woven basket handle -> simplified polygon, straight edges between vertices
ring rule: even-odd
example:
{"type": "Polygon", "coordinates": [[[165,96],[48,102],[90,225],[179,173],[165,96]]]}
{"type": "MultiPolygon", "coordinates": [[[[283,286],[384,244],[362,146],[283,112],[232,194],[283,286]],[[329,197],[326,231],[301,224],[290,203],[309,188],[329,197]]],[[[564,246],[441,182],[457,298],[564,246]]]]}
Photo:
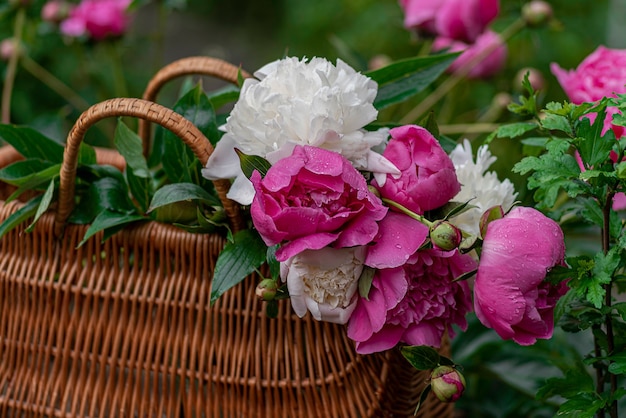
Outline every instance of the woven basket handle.
{"type": "MultiPolygon", "coordinates": [[[[74,206],[75,180],[78,161],[78,150],[87,130],[98,121],[110,117],[130,116],[156,123],[176,134],[189,147],[204,166],[213,151],[213,147],[207,138],[191,122],[172,110],[158,104],[140,99],[118,98],[101,102],[92,106],[80,115],[67,138],[63,161],[60,172],[60,181],[59,198],[55,221],[55,235],[60,237],[64,226],[74,206]]],[[[237,231],[243,229],[243,224],[238,205],[226,197],[230,184],[227,179],[213,181],[215,188],[227,214],[233,230],[237,231]]]]}
{"type": "MultiPolygon", "coordinates": [[[[181,76],[195,74],[212,76],[233,84],[237,85],[239,73],[245,78],[252,77],[249,73],[238,67],[232,64],[217,58],[197,56],[180,59],[169,64],[158,71],[149,82],[143,94],[142,99],[154,102],[160,89],[169,81],[181,76]]],[[[150,123],[146,120],[139,120],[138,134],[142,138],[144,147],[144,155],[148,156],[150,147],[150,123]]]]}

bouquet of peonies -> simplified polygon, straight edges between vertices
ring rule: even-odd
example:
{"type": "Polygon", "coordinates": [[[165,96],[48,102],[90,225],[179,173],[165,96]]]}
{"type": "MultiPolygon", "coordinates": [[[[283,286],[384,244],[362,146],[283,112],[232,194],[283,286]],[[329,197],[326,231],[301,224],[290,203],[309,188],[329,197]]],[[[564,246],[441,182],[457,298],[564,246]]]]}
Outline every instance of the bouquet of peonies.
{"type": "MultiPolygon", "coordinates": [[[[270,262],[280,262],[279,274],[260,283],[257,292],[266,302],[288,295],[295,312],[301,317],[309,313],[317,320],[347,324],[346,333],[355,343],[357,352],[364,354],[388,350],[398,345],[438,347],[446,336],[454,337],[455,327],[466,330],[466,315],[473,310],[484,325],[495,330],[500,336],[526,346],[551,336],[554,328],[553,312],[559,298],[569,290],[565,281],[545,281],[548,271],[564,264],[565,250],[563,232],[556,222],[535,209],[515,205],[516,194],[510,181],[501,181],[488,168],[495,160],[485,145],[479,148],[475,160],[468,140],[446,153],[433,133],[415,124],[375,129],[377,83],[338,60],[336,66],[323,58],[301,59],[290,57],[268,64],[244,81],[239,98],[222,129],[226,131],[202,172],[208,179],[234,178],[229,197],[249,207],[253,226],[271,252],[270,262]],[[472,287],[466,280],[476,276],[472,287]]],[[[238,281],[218,263],[214,280],[232,285],[238,281]]],[[[409,361],[418,355],[408,347],[404,349],[409,361]]],[[[458,391],[442,398],[456,400],[458,391]]]]}

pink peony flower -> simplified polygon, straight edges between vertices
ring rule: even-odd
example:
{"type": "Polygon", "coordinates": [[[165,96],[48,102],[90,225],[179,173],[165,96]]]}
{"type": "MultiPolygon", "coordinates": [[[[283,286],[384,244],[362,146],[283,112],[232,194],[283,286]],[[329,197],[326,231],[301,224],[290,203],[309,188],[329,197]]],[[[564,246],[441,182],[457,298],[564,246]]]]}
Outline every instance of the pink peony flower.
{"type": "Polygon", "coordinates": [[[275,255],[279,261],[284,261],[305,250],[317,250],[330,245],[336,248],[349,247],[369,244],[379,231],[378,222],[385,216],[387,209],[377,197],[368,190],[368,186],[364,178],[347,159],[335,152],[311,146],[296,146],[291,156],[281,159],[270,168],[263,180],[258,172],[254,173],[251,179],[255,189],[255,196],[251,206],[251,213],[254,224],[268,246],[283,243],[275,255]]]}
{"type": "Polygon", "coordinates": [[[365,354],[387,350],[402,342],[412,345],[426,345],[439,347],[443,336],[446,331],[453,337],[452,325],[455,324],[464,329],[468,326],[465,317],[471,309],[471,296],[468,284],[464,281],[453,282],[455,278],[474,269],[476,265],[474,259],[468,255],[462,255],[456,251],[445,252],[431,249],[416,252],[403,267],[376,270],[368,298],[358,298],[357,305],[348,322],[347,335],[356,342],[356,351],[365,354]]]}
{"type": "MultiPolygon", "coordinates": [[[[584,59],[576,69],[567,71],[563,69],[556,63],[551,63],[551,71],[556,77],[568,97],[573,103],[578,104],[585,102],[594,102],[606,97],[616,97],[616,93],[626,93],[626,49],[610,49],[600,45],[596,50],[584,59]]],[[[625,134],[625,127],[612,125],[612,115],[619,111],[613,107],[608,107],[602,134],[612,128],[618,139],[625,134]]]]}
{"type": "Polygon", "coordinates": [[[62,21],[60,27],[62,33],[68,36],[75,37],[86,35],[96,40],[101,40],[110,36],[118,36],[124,33],[128,24],[128,19],[127,9],[132,0],[83,0],[79,5],[71,10],[68,18],[62,21]]]}
{"type": "Polygon", "coordinates": [[[564,263],[565,247],[563,233],[558,224],[533,208],[523,207],[515,207],[503,218],[493,221],[488,225],[474,286],[474,307],[479,320],[486,326],[495,330],[502,339],[512,339],[520,345],[533,345],[538,338],[546,339],[551,337],[554,326],[553,312],[558,299],[569,289],[564,281],[558,287],[544,281],[548,270],[564,263]]]}
{"type": "Polygon", "coordinates": [[[473,42],[497,16],[499,12],[499,0],[399,0],[405,14],[404,25],[407,29],[412,29],[422,32],[446,37],[465,42],[473,42]]]}
{"type": "Polygon", "coordinates": [[[437,140],[425,128],[415,125],[405,125],[390,130],[391,139],[382,155],[390,161],[402,172],[400,176],[388,175],[384,185],[380,186],[376,181],[371,182],[379,191],[382,197],[392,200],[419,214],[439,207],[445,204],[459,192],[461,187],[456,176],[454,166],[450,158],[441,147],[437,140]]]}
{"type": "Polygon", "coordinates": [[[452,73],[469,65],[473,66],[467,75],[469,79],[486,78],[492,76],[498,72],[503,68],[506,61],[508,51],[506,45],[502,40],[499,34],[490,30],[487,30],[477,38],[473,44],[469,44],[449,38],[439,37],[433,42],[433,50],[437,51],[447,49],[451,52],[465,51],[447,68],[447,72],[452,73]],[[482,58],[475,58],[479,56],[485,56],[482,58]]]}
{"type": "Polygon", "coordinates": [[[296,314],[301,318],[309,311],[316,320],[342,324],[346,323],[356,305],[356,299],[355,295],[358,287],[358,282],[364,267],[363,262],[366,250],[364,246],[337,249],[328,247],[317,250],[306,250],[298,254],[281,264],[281,278],[287,282],[291,304],[296,314]]]}

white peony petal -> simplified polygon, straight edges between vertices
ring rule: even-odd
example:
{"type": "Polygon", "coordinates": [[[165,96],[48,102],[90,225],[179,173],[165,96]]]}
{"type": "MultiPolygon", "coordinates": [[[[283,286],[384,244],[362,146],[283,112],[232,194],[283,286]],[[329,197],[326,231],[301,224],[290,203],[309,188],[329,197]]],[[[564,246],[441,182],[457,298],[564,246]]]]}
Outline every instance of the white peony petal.
{"type": "Polygon", "coordinates": [[[235,151],[236,144],[232,137],[227,134],[221,138],[207,162],[206,167],[202,169],[202,176],[210,180],[229,178],[235,177],[244,173],[241,171],[239,158],[235,151]]]}

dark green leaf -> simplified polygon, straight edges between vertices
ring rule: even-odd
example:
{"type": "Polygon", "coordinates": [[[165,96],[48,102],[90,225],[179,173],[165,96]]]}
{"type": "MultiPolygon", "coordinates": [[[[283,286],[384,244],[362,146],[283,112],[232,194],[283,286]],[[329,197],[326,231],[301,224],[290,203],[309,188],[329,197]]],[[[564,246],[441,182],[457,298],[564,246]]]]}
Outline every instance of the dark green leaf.
{"type": "Polygon", "coordinates": [[[568,400],[561,405],[556,415],[560,417],[579,418],[594,418],[597,412],[605,406],[605,401],[587,393],[583,393],[573,397],[568,400]]]}
{"type": "Polygon", "coordinates": [[[274,280],[278,280],[280,273],[280,263],[276,259],[275,254],[279,246],[275,245],[267,248],[266,257],[266,261],[270,269],[270,275],[274,280]]]}
{"type": "Polygon", "coordinates": [[[583,118],[579,123],[577,129],[577,148],[586,167],[592,167],[606,161],[612,148],[615,143],[615,137],[610,129],[604,137],[601,136],[603,125],[603,118],[598,117],[592,126],[588,118],[583,118]]]}
{"type": "Polygon", "coordinates": [[[225,292],[242,281],[243,279],[262,265],[266,258],[267,247],[257,232],[253,230],[243,230],[234,235],[234,242],[228,243],[218,257],[215,267],[211,293],[211,304],[214,304],[217,299],[225,292]]]}
{"type": "Polygon", "coordinates": [[[413,367],[419,370],[428,370],[436,368],[440,363],[440,355],[436,350],[428,346],[405,346],[400,348],[402,354],[413,367]]]}
{"type": "Polygon", "coordinates": [[[64,147],[63,145],[43,135],[32,128],[12,125],[0,124],[0,138],[11,145],[23,156],[27,159],[36,158],[56,163],[61,163],[63,159],[64,147]]]}
{"type": "Polygon", "coordinates": [[[401,102],[421,92],[439,77],[457,57],[458,53],[452,54],[445,54],[423,57],[411,58],[395,62],[383,68],[365,73],[368,76],[378,83],[378,93],[373,105],[379,110],[396,103],[401,102]]]}
{"type": "Polygon", "coordinates": [[[60,164],[57,164],[48,168],[33,174],[24,180],[19,186],[5,201],[8,202],[13,200],[23,193],[30,190],[38,190],[41,188],[51,180],[59,175],[60,168],[60,164]]]}
{"type": "Polygon", "coordinates": [[[95,149],[91,146],[83,142],[79,146],[78,161],[79,164],[90,165],[97,163],[97,155],[95,149]]]}
{"type": "Polygon", "coordinates": [[[594,389],[594,385],[592,377],[588,374],[578,369],[569,369],[566,373],[564,378],[553,378],[547,379],[546,383],[537,392],[537,398],[544,400],[548,399],[554,396],[562,396],[568,398],[575,396],[582,393],[593,393],[594,389]]]}
{"type": "Polygon", "coordinates": [[[36,212],[33,220],[31,224],[27,227],[26,232],[31,232],[40,218],[48,209],[52,201],[54,195],[55,187],[55,180],[53,179],[50,183],[45,193],[43,194],[42,199],[36,212]]]}
{"type": "Polygon", "coordinates": [[[421,406],[425,401],[427,397],[431,390],[431,385],[427,384],[422,391],[420,395],[419,401],[417,405],[415,410],[414,415],[417,415],[421,406]]]}
{"type": "Polygon", "coordinates": [[[128,196],[128,190],[124,181],[114,177],[104,177],[91,183],[81,197],[70,218],[69,222],[81,224],[89,223],[104,210],[109,210],[121,213],[134,213],[136,210],[132,202],[128,196]]]}
{"type": "Polygon", "coordinates": [[[174,203],[186,201],[191,201],[195,200],[203,202],[211,206],[219,206],[220,204],[218,199],[196,184],[190,183],[177,183],[175,184],[169,184],[162,187],[156,191],[150,204],[148,212],[150,212],[162,206],[174,203]]]}
{"type": "Polygon", "coordinates": [[[433,111],[431,111],[417,124],[423,127],[429,131],[434,137],[438,138],[440,134],[439,128],[433,111]]]}
{"type": "Polygon", "coordinates": [[[144,178],[136,176],[133,169],[131,167],[127,166],[125,171],[126,179],[130,192],[141,209],[145,213],[147,212],[150,201],[153,194],[153,183],[150,178],[144,178]]]}
{"type": "Polygon", "coordinates": [[[626,373],[626,352],[621,352],[608,358],[611,362],[608,367],[608,371],[613,374],[622,374],[626,373]]]}
{"type": "Polygon", "coordinates": [[[213,106],[213,109],[218,110],[223,106],[227,104],[236,102],[239,98],[240,92],[239,88],[233,85],[228,85],[223,88],[207,94],[208,98],[213,106]]]}
{"type": "Polygon", "coordinates": [[[278,305],[278,301],[276,300],[271,300],[266,302],[266,314],[268,318],[277,318],[279,309],[278,305]]]}
{"type": "MultiPolygon", "coordinates": [[[[105,209],[97,215],[85,233],[85,235],[82,240],[78,245],[78,247],[82,246],[87,240],[100,231],[101,231],[111,228],[118,228],[137,221],[146,220],[145,217],[135,214],[123,213],[109,209],[105,209]]],[[[107,238],[106,235],[103,240],[107,238]]]]}
{"type": "Polygon", "coordinates": [[[265,159],[259,156],[253,155],[247,155],[238,149],[234,149],[240,160],[240,165],[243,172],[246,177],[250,179],[254,171],[258,171],[262,178],[264,177],[268,170],[271,168],[271,164],[265,159]]]}
{"type": "Polygon", "coordinates": [[[0,238],[2,237],[14,228],[20,224],[24,222],[36,214],[37,210],[42,198],[42,195],[38,195],[30,200],[23,206],[13,213],[3,221],[0,225],[0,238]]]}

